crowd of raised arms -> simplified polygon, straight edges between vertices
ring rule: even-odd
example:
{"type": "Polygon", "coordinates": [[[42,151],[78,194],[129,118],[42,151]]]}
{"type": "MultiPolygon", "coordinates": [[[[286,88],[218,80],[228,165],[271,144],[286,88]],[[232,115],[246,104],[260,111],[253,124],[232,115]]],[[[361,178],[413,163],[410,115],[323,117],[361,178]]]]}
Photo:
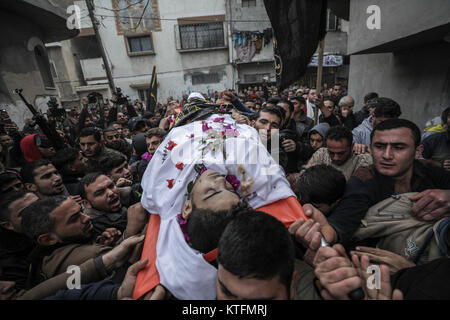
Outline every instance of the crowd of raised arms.
{"type": "MultiPolygon", "coordinates": [[[[0,300],[21,299],[47,299],[76,300],[132,298],[137,274],[150,262],[140,258],[150,216],[141,204],[143,176],[160,145],[173,128],[177,117],[186,105],[206,103],[225,106],[236,123],[255,128],[273,158],[277,159],[291,188],[309,219],[299,219],[287,227],[277,219],[234,198],[235,194],[222,192],[220,210],[209,208],[200,195],[208,192],[208,185],[223,183],[214,173],[203,174],[194,184],[188,196],[194,208],[186,226],[180,223],[191,247],[204,253],[218,247],[218,257],[210,264],[217,269],[216,299],[285,299],[308,300],[349,299],[351,292],[361,287],[366,299],[450,299],[450,108],[442,109],[441,123],[420,130],[416,124],[403,118],[401,102],[370,92],[363,97],[348,96],[344,85],[336,84],[319,92],[314,88],[295,86],[283,91],[265,83],[236,92],[227,90],[205,94],[194,93],[160,103],[152,110],[140,101],[120,103],[115,94],[105,103],[82,98],[81,105],[57,114],[47,111],[46,119],[53,136],[46,136],[33,119],[26,119],[24,128],[20,128],[2,110],[0,135],[0,300]],[[80,267],[81,288],[68,288],[69,266],[80,267]],[[63,148],[54,146],[57,139],[64,141],[63,148]],[[363,105],[355,106],[355,98],[365,101],[363,105]],[[368,285],[376,275],[376,285],[368,285]],[[216,217],[219,211],[226,219],[216,217]],[[274,148],[273,139],[280,139],[274,148]],[[321,246],[324,239],[329,246],[321,246]],[[367,269],[379,271],[372,274],[367,269]]],[[[146,299],[178,299],[166,287],[159,285],[142,297],[146,299]]]]}

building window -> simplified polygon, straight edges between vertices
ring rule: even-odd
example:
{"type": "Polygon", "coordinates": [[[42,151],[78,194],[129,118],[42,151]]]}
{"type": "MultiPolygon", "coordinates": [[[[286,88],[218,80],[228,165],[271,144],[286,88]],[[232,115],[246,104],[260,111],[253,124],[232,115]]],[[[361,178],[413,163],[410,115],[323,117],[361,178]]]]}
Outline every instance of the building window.
{"type": "Polygon", "coordinates": [[[242,0],[242,7],[255,7],[256,5],[256,0],[242,0]]]}
{"type": "Polygon", "coordinates": [[[197,74],[193,74],[192,77],[192,84],[195,85],[202,84],[215,83],[219,83],[220,81],[220,77],[218,73],[199,73],[197,74]]]}
{"type": "Polygon", "coordinates": [[[338,19],[336,15],[331,12],[331,10],[328,10],[327,23],[327,31],[337,31],[338,29],[338,19]]]}
{"type": "Polygon", "coordinates": [[[149,89],[138,89],[138,95],[141,102],[142,100],[142,102],[147,100],[149,95],[149,89]]]}
{"type": "Polygon", "coordinates": [[[40,46],[36,46],[34,49],[35,56],[41,76],[45,87],[48,88],[55,88],[55,86],[52,75],[49,61],[48,57],[44,48],[40,46]]]}
{"type": "Polygon", "coordinates": [[[214,22],[210,23],[189,24],[179,25],[180,38],[181,42],[181,49],[199,49],[206,48],[221,47],[225,46],[224,41],[224,37],[223,22],[214,22]]]}
{"type": "Polygon", "coordinates": [[[266,73],[268,74],[245,74],[244,77],[244,82],[247,83],[261,83],[264,78],[269,79],[270,77],[270,73],[266,73]]]}
{"type": "Polygon", "coordinates": [[[135,36],[125,35],[126,44],[127,50],[129,56],[139,55],[154,54],[153,44],[152,41],[151,34],[144,34],[146,35],[135,36]]]}

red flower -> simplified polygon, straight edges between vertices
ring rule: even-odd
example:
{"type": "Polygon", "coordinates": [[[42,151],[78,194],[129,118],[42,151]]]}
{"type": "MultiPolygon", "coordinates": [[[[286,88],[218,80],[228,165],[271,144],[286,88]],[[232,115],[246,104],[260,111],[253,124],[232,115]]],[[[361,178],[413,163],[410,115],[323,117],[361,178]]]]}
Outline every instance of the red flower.
{"type": "Polygon", "coordinates": [[[176,164],[176,168],[180,170],[182,170],[184,166],[185,165],[181,162],[179,162],[176,164]]]}
{"type": "Polygon", "coordinates": [[[170,189],[174,187],[173,186],[174,179],[167,179],[168,184],[168,188],[170,189]]]}
{"type": "Polygon", "coordinates": [[[176,146],[178,145],[172,141],[169,141],[168,146],[167,144],[167,149],[170,151],[176,146]]]}

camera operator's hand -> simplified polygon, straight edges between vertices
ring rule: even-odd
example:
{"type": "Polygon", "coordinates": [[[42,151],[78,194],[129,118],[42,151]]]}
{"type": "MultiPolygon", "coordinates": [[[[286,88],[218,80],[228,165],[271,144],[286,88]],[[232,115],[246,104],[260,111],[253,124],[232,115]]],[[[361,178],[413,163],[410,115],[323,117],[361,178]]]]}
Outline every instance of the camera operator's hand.
{"type": "Polygon", "coordinates": [[[283,148],[286,152],[294,152],[296,149],[296,142],[291,139],[284,139],[281,144],[283,148]]]}
{"type": "Polygon", "coordinates": [[[116,186],[119,187],[123,187],[132,185],[133,183],[132,181],[124,178],[119,178],[116,183],[116,186]]]}

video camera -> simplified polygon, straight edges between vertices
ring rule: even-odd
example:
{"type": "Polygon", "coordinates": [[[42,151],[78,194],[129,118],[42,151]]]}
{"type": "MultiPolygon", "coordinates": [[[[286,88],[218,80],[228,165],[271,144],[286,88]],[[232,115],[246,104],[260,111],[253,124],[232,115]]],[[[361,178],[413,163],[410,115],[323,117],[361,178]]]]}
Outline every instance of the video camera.
{"type": "Polygon", "coordinates": [[[121,90],[121,88],[117,87],[116,88],[116,92],[114,94],[116,97],[117,98],[116,101],[112,101],[111,99],[112,102],[121,105],[128,104],[128,96],[124,96],[121,90]]]}
{"type": "Polygon", "coordinates": [[[91,104],[96,104],[98,101],[97,96],[95,94],[91,93],[87,96],[88,100],[88,103],[91,104]]]}
{"type": "Polygon", "coordinates": [[[66,114],[66,112],[64,108],[58,108],[59,105],[57,101],[56,97],[50,97],[50,99],[47,103],[49,114],[51,117],[58,118],[64,118],[66,114]]]}

